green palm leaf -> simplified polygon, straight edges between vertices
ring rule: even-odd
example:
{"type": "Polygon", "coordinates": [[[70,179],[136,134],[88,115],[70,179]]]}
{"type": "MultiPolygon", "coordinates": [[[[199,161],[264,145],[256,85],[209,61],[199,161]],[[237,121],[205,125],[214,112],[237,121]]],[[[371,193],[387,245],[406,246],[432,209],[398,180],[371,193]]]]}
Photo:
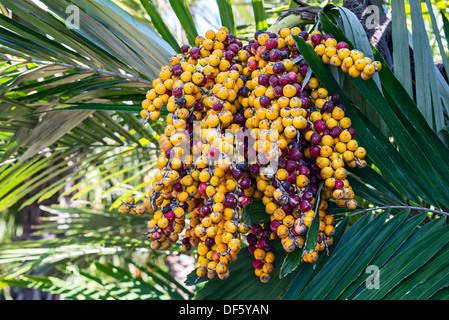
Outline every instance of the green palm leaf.
{"type": "MultiPolygon", "coordinates": [[[[449,284],[447,278],[432,278],[430,287],[427,282],[432,271],[435,264],[440,263],[437,270],[443,270],[447,265],[447,260],[443,262],[447,254],[447,244],[449,240],[449,228],[442,226],[445,220],[443,217],[430,224],[422,225],[426,213],[411,217],[408,210],[388,219],[389,210],[377,215],[367,214],[347,230],[347,218],[337,226],[338,240],[331,246],[329,255],[323,252],[316,265],[302,264],[285,278],[278,279],[279,267],[275,268],[272,279],[273,285],[262,285],[257,277],[246,277],[244,283],[238,280],[250,273],[252,257],[244,248],[235,264],[231,266],[231,275],[226,281],[216,280],[209,280],[197,295],[197,299],[300,299],[304,300],[315,299],[372,299],[393,298],[417,299],[421,297],[430,297],[449,284]],[[378,271],[379,279],[371,277],[371,265],[378,271]],[[403,287],[397,284],[403,279],[410,284],[403,287]],[[432,250],[424,250],[432,242],[432,250]],[[280,290],[287,285],[287,291],[280,290]],[[257,290],[252,291],[251,288],[256,286],[257,290]]],[[[276,257],[281,261],[285,254],[280,246],[275,246],[276,257]]]]}
{"type": "MultiPolygon", "coordinates": [[[[444,216],[449,206],[447,173],[449,151],[439,135],[448,106],[447,83],[434,67],[427,36],[421,20],[413,13],[413,39],[409,46],[426,62],[417,69],[418,76],[428,69],[435,88],[424,81],[411,82],[410,63],[405,60],[392,72],[377,51],[371,47],[360,23],[349,10],[333,5],[325,6],[316,26],[383,62],[384,68],[373,81],[361,82],[323,65],[311,47],[300,39],[296,39],[298,48],[314,74],[330,92],[338,92],[357,131],[357,139],[368,151],[368,168],[351,168],[349,180],[358,198],[359,208],[351,212],[337,207],[331,201],[329,208],[337,223],[334,244],[322,252],[316,265],[302,263],[302,249],[286,254],[279,239],[273,241],[276,260],[270,284],[261,284],[251,264],[253,257],[244,246],[237,261],[231,265],[231,275],[226,281],[198,279],[193,269],[184,285],[169,274],[163,262],[167,254],[178,254],[182,248],[179,243],[162,252],[153,251],[146,236],[148,216],[123,215],[116,211],[124,196],[143,197],[160,149],[158,139],[164,131],[164,122],[144,122],[139,116],[142,100],[162,67],[179,48],[176,38],[157,10],[155,0],[127,1],[123,6],[139,11],[139,18],[129,13],[112,1],[100,0],[42,1],[43,7],[30,0],[20,2],[1,0],[2,4],[13,12],[11,16],[0,15],[0,186],[0,230],[14,212],[45,201],[69,201],[72,206],[58,205],[40,206],[45,215],[42,225],[34,226],[33,235],[38,238],[51,234],[56,238],[1,243],[0,251],[1,285],[33,288],[59,295],[67,299],[283,299],[287,300],[302,299],[448,299],[448,272],[449,233],[444,216]],[[79,9],[79,28],[68,28],[69,19],[66,8],[79,9]],[[420,91],[415,102],[411,88],[412,84],[420,91]],[[429,110],[421,103],[427,99],[433,102],[429,110]],[[378,277],[371,278],[370,270],[379,270],[378,277]],[[69,284],[76,270],[77,285],[69,284]],[[416,41],[427,42],[420,49],[416,41]]],[[[261,1],[251,1],[248,24],[240,25],[233,20],[244,12],[231,1],[217,0],[220,22],[241,37],[263,28],[287,6],[261,1]]],[[[186,0],[170,0],[170,8],[175,12],[189,42],[193,46],[198,30],[186,0]]],[[[408,54],[409,33],[399,29],[405,24],[405,11],[395,3],[393,7],[395,51],[408,54]]],[[[262,201],[255,201],[242,212],[246,224],[269,222],[262,201]]],[[[307,250],[316,245],[318,219],[308,233],[307,250]]],[[[312,23],[290,17],[281,25],[312,23]]]]}

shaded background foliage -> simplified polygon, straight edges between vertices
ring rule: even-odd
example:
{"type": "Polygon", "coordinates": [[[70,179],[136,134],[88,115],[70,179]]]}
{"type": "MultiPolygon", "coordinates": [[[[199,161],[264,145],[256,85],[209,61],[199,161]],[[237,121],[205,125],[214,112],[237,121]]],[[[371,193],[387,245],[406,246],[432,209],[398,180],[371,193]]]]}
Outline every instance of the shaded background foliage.
{"type": "MultiPolygon", "coordinates": [[[[0,298],[5,299],[228,299],[236,298],[255,299],[447,299],[448,235],[444,213],[449,211],[449,186],[445,174],[449,168],[447,143],[449,100],[447,55],[449,27],[446,1],[313,1],[139,0],[108,1],[104,0],[41,1],[37,2],[0,0],[2,14],[0,18],[0,242],[0,298]],[[150,250],[143,233],[148,219],[144,216],[122,216],[116,210],[122,197],[132,195],[139,199],[145,195],[145,185],[150,181],[159,149],[157,141],[165,122],[144,123],[139,118],[140,103],[159,69],[179,48],[179,44],[192,42],[197,35],[224,25],[241,37],[249,36],[257,29],[272,27],[278,19],[310,28],[314,25],[341,37],[363,51],[384,60],[387,68],[369,83],[357,82],[314,61],[314,55],[301,51],[314,72],[326,87],[339,92],[346,100],[361,143],[368,148],[370,168],[351,170],[350,181],[358,195],[359,209],[348,213],[332,207],[332,213],[339,217],[338,236],[328,255],[323,255],[315,267],[298,265],[294,255],[286,255],[275,242],[278,261],[274,274],[281,274],[266,289],[254,276],[242,289],[239,276],[252,274],[249,254],[243,250],[226,283],[215,280],[193,286],[194,278],[174,269],[180,266],[186,271],[193,267],[193,252],[179,255],[179,245],[161,253],[150,250]],[[365,267],[370,264],[378,265],[385,276],[383,290],[370,291],[365,288],[365,267]],[[65,23],[69,4],[80,8],[80,29],[68,29],[65,23]],[[370,4],[381,8],[379,23],[375,29],[366,27],[371,16],[370,4]]],[[[261,213],[254,209],[246,219],[261,217],[261,213]]]]}

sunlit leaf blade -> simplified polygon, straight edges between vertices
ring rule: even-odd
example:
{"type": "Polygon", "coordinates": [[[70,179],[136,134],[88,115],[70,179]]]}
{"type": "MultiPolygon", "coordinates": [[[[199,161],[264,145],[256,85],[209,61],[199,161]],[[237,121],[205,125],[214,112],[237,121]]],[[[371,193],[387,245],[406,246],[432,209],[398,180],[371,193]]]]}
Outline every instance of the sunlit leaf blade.
{"type": "MultiPolygon", "coordinates": [[[[150,262],[147,262],[147,264],[150,269],[151,270],[156,271],[158,272],[154,275],[160,277],[166,280],[166,281],[169,286],[173,284],[183,292],[190,298],[193,298],[193,295],[191,291],[190,291],[184,286],[180,283],[169,273],[163,270],[163,269],[156,265],[150,262]]],[[[139,266],[137,266],[137,267],[143,271],[143,267],[139,266]]],[[[130,263],[134,263],[131,260],[127,259],[130,263]]]]}
{"type": "Polygon", "coordinates": [[[439,132],[444,126],[443,118],[441,112],[439,100],[439,86],[432,85],[436,82],[436,69],[434,65],[433,58],[428,37],[426,32],[422,15],[421,1],[415,0],[410,0],[410,10],[412,22],[412,38],[414,44],[419,44],[413,46],[413,51],[414,61],[419,61],[419,63],[415,63],[415,84],[416,104],[426,120],[430,127],[439,132]]]}
{"type": "MultiPolygon", "coordinates": [[[[114,104],[116,105],[109,104],[89,103],[81,104],[75,104],[46,111],[47,112],[58,112],[62,110],[84,110],[107,111],[117,111],[137,114],[143,109],[139,106],[135,106],[126,104],[114,104]]],[[[29,115],[35,115],[38,113],[33,113],[29,115]]],[[[46,112],[41,112],[44,113],[46,112]]]]}
{"type": "Polygon", "coordinates": [[[402,83],[409,95],[413,95],[410,56],[410,51],[408,38],[409,34],[407,27],[405,8],[404,4],[404,0],[398,0],[396,1],[392,1],[391,5],[392,9],[392,36],[393,50],[394,72],[399,81],[402,83]]]}
{"type": "MultiPolygon", "coordinates": [[[[3,3],[18,15],[33,24],[40,30],[47,33],[62,44],[66,45],[85,57],[85,59],[92,58],[97,62],[97,67],[106,67],[113,71],[122,69],[135,76],[139,74],[149,77],[153,77],[158,73],[163,61],[167,59],[176,52],[154,31],[148,26],[138,21],[113,3],[101,1],[87,1],[79,0],[75,3],[65,2],[50,2],[46,3],[53,12],[60,17],[55,17],[46,13],[46,11],[30,1],[23,2],[20,7],[9,1],[3,3]],[[79,22],[83,24],[83,28],[68,28],[63,21],[67,18],[66,9],[71,3],[84,10],[79,10],[79,22]],[[33,12],[33,16],[29,17],[29,12],[33,12]]],[[[35,57],[42,60],[48,56],[39,55],[35,57]]]]}
{"type": "Polygon", "coordinates": [[[307,254],[313,252],[316,247],[319,235],[320,217],[319,213],[319,209],[321,204],[321,195],[322,197],[321,191],[325,182],[321,181],[319,185],[315,203],[314,210],[315,214],[313,218],[310,226],[308,230],[304,246],[304,250],[303,254],[307,254]]]}
{"type": "Polygon", "coordinates": [[[180,52],[180,47],[172,33],[156,9],[151,0],[140,0],[142,5],[150,17],[153,25],[157,30],[164,40],[167,41],[176,52],[180,52]]]}
{"type": "Polygon", "coordinates": [[[347,178],[351,186],[356,194],[364,199],[376,204],[381,204],[385,205],[389,203],[389,199],[367,185],[359,180],[351,176],[348,176],[347,178]]]}
{"type": "Polygon", "coordinates": [[[185,299],[179,293],[167,284],[167,279],[162,278],[161,275],[151,273],[146,270],[140,270],[145,277],[138,277],[130,271],[113,264],[100,263],[97,261],[91,261],[92,268],[95,268],[96,274],[89,273],[76,269],[68,263],[63,264],[61,269],[71,273],[77,280],[69,281],[50,276],[37,276],[29,275],[18,280],[12,279],[2,279],[1,282],[5,284],[36,289],[54,294],[68,300],[156,300],[185,299]],[[103,279],[108,276],[109,282],[103,279]]]}
{"type": "MultiPolygon", "coordinates": [[[[375,285],[375,281],[369,277],[371,273],[369,266],[380,268],[382,291],[398,297],[404,293],[402,287],[397,285],[401,278],[392,270],[399,267],[400,273],[412,275],[408,283],[425,283],[430,272],[437,273],[439,268],[433,269],[437,261],[443,261],[448,250],[443,250],[449,241],[448,233],[449,229],[441,224],[441,219],[420,228],[420,225],[425,217],[425,213],[410,217],[410,212],[406,211],[394,215],[392,219],[387,219],[391,212],[386,211],[376,216],[367,214],[350,228],[337,229],[340,233],[339,238],[330,249],[331,253],[328,257],[324,252],[318,261],[315,270],[312,265],[301,266],[287,276],[294,276],[287,292],[278,296],[278,286],[284,280],[272,278],[275,292],[270,291],[269,298],[281,297],[285,299],[365,299],[364,295],[380,292],[377,287],[375,291],[366,285],[375,285]],[[429,243],[435,243],[435,247],[431,250],[422,249],[429,243]],[[387,271],[384,279],[382,271],[387,271]]],[[[198,294],[197,299],[249,299],[250,287],[257,285],[250,277],[243,284],[237,279],[250,270],[251,266],[244,267],[243,262],[239,264],[239,260],[234,263],[236,276],[228,287],[227,283],[219,280],[210,280],[198,294]]],[[[448,277],[434,278],[422,287],[414,287],[416,291],[411,290],[409,298],[431,296],[440,289],[448,285],[448,277]]],[[[241,259],[250,264],[252,257],[243,250],[241,259]]],[[[282,250],[279,243],[275,243],[276,253],[278,249],[282,250]]],[[[265,298],[260,294],[256,294],[255,299],[265,298]]],[[[443,269],[445,264],[438,264],[443,269]]]]}
{"type": "MultiPolygon", "coordinates": [[[[0,15],[1,24],[3,28],[7,28],[14,32],[7,32],[10,35],[9,39],[19,39],[25,36],[28,41],[35,43],[35,45],[39,45],[43,48],[47,48],[58,57],[63,60],[69,58],[73,61],[79,61],[80,59],[85,63],[89,65],[94,66],[86,59],[76,52],[67,48],[63,46],[59,43],[50,39],[35,31],[23,25],[4,15],[0,15]]],[[[7,30],[2,31],[6,32],[7,30]]]]}
{"type": "Polygon", "coordinates": [[[263,0],[252,0],[252,5],[254,13],[255,24],[256,30],[264,30],[268,28],[268,23],[267,25],[265,10],[263,0]]]}
{"type": "Polygon", "coordinates": [[[294,271],[298,268],[303,264],[304,264],[303,260],[304,248],[295,248],[293,251],[288,253],[285,258],[282,264],[280,272],[279,277],[282,278],[294,271]]]}
{"type": "Polygon", "coordinates": [[[234,34],[236,33],[236,29],[234,20],[234,16],[232,8],[232,1],[230,0],[217,0],[217,5],[218,5],[221,22],[221,25],[227,27],[230,32],[230,33],[234,34]]]}
{"type": "Polygon", "coordinates": [[[433,11],[432,5],[430,1],[426,0],[426,2],[427,10],[431,19],[432,25],[434,32],[435,37],[438,44],[439,49],[444,68],[445,70],[446,76],[449,80],[449,64],[443,44],[439,29],[438,27],[437,20],[433,11]]]}
{"type": "Polygon", "coordinates": [[[188,7],[185,2],[185,0],[169,0],[170,4],[181,24],[185,32],[190,45],[195,45],[195,40],[198,35],[198,31],[197,30],[193,19],[188,7]]]}
{"type": "Polygon", "coordinates": [[[29,146],[26,152],[22,155],[22,159],[26,159],[34,155],[39,151],[44,149],[56,141],[84,120],[91,115],[91,111],[81,111],[69,112],[61,112],[48,115],[47,121],[47,125],[43,125],[36,127],[24,142],[24,144],[29,146]],[[48,125],[51,121],[52,126],[48,125]]]}
{"type": "Polygon", "coordinates": [[[449,21],[447,17],[446,18],[446,13],[445,11],[441,9],[440,11],[443,22],[443,28],[446,40],[449,39],[449,21]]]}
{"type": "Polygon", "coordinates": [[[303,269],[295,279],[283,299],[327,299],[331,300],[340,299],[346,300],[359,299],[379,299],[386,294],[385,299],[424,299],[432,296],[442,288],[448,285],[447,277],[432,277],[433,274],[442,274],[447,267],[447,263],[443,262],[447,255],[448,230],[438,219],[431,223],[421,225],[426,215],[425,213],[408,218],[410,211],[406,211],[386,220],[387,212],[371,219],[365,219],[372,216],[367,214],[346,231],[337,246],[324,265],[317,262],[319,270],[303,269]],[[423,249],[426,244],[438,239],[431,251],[423,249]],[[371,278],[373,270],[379,269],[379,278],[371,278]],[[327,286],[327,290],[323,289],[320,285],[327,286]],[[344,267],[350,263],[352,267],[344,267]]]}

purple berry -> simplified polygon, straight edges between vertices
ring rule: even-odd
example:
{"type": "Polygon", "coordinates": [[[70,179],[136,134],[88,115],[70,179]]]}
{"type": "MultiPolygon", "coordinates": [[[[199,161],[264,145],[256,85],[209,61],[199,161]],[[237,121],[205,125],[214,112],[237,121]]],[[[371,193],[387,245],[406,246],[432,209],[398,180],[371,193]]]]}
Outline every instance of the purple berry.
{"type": "Polygon", "coordinates": [[[306,212],[312,209],[312,205],[309,201],[305,200],[302,200],[300,203],[300,209],[302,212],[306,212]]]}
{"type": "Polygon", "coordinates": [[[352,139],[354,139],[356,136],[356,130],[354,128],[351,127],[346,129],[351,135],[352,139]]]}
{"type": "Polygon", "coordinates": [[[189,45],[182,45],[180,49],[182,53],[187,53],[189,51],[190,47],[189,45]]]}
{"type": "Polygon", "coordinates": [[[271,99],[268,97],[264,95],[259,98],[259,102],[261,106],[261,107],[266,108],[271,104],[271,99]]]}
{"type": "Polygon", "coordinates": [[[326,122],[322,120],[317,120],[312,124],[314,125],[314,129],[318,132],[323,132],[326,128],[326,122]]]}
{"type": "Polygon", "coordinates": [[[320,147],[316,145],[312,145],[309,149],[310,155],[314,158],[318,158],[316,157],[320,156],[320,147]]]}
{"type": "Polygon", "coordinates": [[[344,182],[341,180],[336,180],[335,184],[335,188],[338,189],[342,189],[344,186],[344,182]]]}
{"type": "Polygon", "coordinates": [[[201,53],[199,48],[197,47],[195,47],[190,50],[190,54],[191,58],[195,59],[196,60],[200,58],[201,58],[201,53]]]}
{"type": "Polygon", "coordinates": [[[218,112],[222,110],[223,108],[223,104],[220,102],[218,101],[214,103],[212,107],[214,111],[217,111],[218,112]]]}
{"type": "Polygon", "coordinates": [[[181,192],[183,189],[183,187],[181,183],[176,183],[173,185],[173,189],[177,192],[181,192]]]}
{"type": "Polygon", "coordinates": [[[307,40],[309,36],[308,32],[304,31],[302,31],[297,35],[302,38],[306,41],[307,40]]]}
{"type": "Polygon", "coordinates": [[[299,72],[301,76],[305,77],[307,73],[309,67],[307,65],[305,66],[300,67],[299,72]]]}
{"type": "Polygon", "coordinates": [[[273,70],[274,74],[280,74],[284,73],[286,69],[285,68],[284,64],[282,62],[278,62],[274,64],[273,70]]]}
{"type": "Polygon", "coordinates": [[[332,112],[334,108],[334,105],[332,101],[326,101],[323,106],[322,108],[323,112],[332,112]]]}
{"type": "Polygon", "coordinates": [[[256,269],[262,269],[264,264],[265,263],[261,260],[254,259],[252,263],[253,267],[256,269]]]}
{"type": "Polygon", "coordinates": [[[282,57],[282,52],[278,49],[274,49],[270,51],[270,56],[269,54],[270,60],[270,61],[274,62],[279,61],[282,57]]]}
{"type": "Polygon", "coordinates": [[[269,79],[269,83],[272,87],[276,87],[279,83],[279,77],[275,75],[272,75],[269,79]]]}
{"type": "Polygon", "coordinates": [[[215,243],[215,239],[211,237],[207,237],[204,242],[204,244],[208,247],[212,247],[215,243]]]}
{"type": "Polygon", "coordinates": [[[173,222],[176,218],[176,217],[173,211],[170,211],[166,213],[165,216],[169,222],[173,222]]]}
{"type": "Polygon", "coordinates": [[[242,172],[236,169],[233,169],[232,172],[232,177],[237,180],[241,178],[242,176],[242,172]]]}
{"type": "Polygon", "coordinates": [[[283,96],[283,87],[279,85],[275,87],[274,87],[273,91],[275,98],[281,98],[279,97],[283,96]]]}
{"type": "Polygon", "coordinates": [[[260,85],[267,86],[270,84],[269,81],[270,77],[265,74],[260,74],[258,77],[258,82],[260,85]]]}
{"type": "Polygon", "coordinates": [[[227,50],[231,50],[230,51],[234,52],[234,54],[238,54],[239,52],[239,46],[235,43],[230,44],[227,48],[227,50]]]}
{"type": "Polygon", "coordinates": [[[301,199],[298,195],[293,195],[289,200],[289,204],[293,207],[297,207],[300,203],[301,199]]]}
{"type": "Polygon", "coordinates": [[[268,49],[266,50],[271,50],[277,48],[278,46],[278,40],[274,38],[271,38],[266,41],[265,46],[268,49]]]}
{"type": "Polygon", "coordinates": [[[279,79],[279,85],[284,86],[288,84],[291,84],[292,83],[291,78],[287,75],[289,74],[286,74],[282,75],[279,79]]]}
{"type": "Polygon", "coordinates": [[[290,182],[291,185],[294,185],[296,181],[297,176],[295,172],[290,172],[288,175],[286,180],[289,182],[290,182]]]}
{"type": "Polygon", "coordinates": [[[302,158],[302,154],[300,150],[296,148],[292,148],[289,152],[289,158],[292,160],[297,161],[301,159],[302,158]]]}
{"type": "Polygon", "coordinates": [[[332,103],[337,103],[339,100],[339,95],[336,93],[332,93],[330,96],[330,101],[334,102],[332,103]]]}
{"type": "Polygon", "coordinates": [[[225,52],[225,59],[230,61],[231,60],[234,58],[235,54],[233,51],[229,50],[225,52]]]}
{"type": "Polygon", "coordinates": [[[175,65],[171,70],[172,73],[176,76],[180,76],[182,74],[183,70],[181,65],[175,65]]]}
{"type": "Polygon", "coordinates": [[[258,239],[259,238],[255,237],[257,236],[251,233],[248,233],[246,238],[248,243],[248,245],[255,245],[257,243],[258,239]]]}
{"type": "Polygon", "coordinates": [[[298,77],[297,73],[296,73],[292,71],[291,70],[288,74],[289,77],[291,81],[291,83],[297,83],[298,79],[298,77]]]}
{"type": "Polygon", "coordinates": [[[298,166],[297,162],[291,159],[287,160],[287,164],[286,162],[285,168],[288,172],[292,172],[297,170],[298,166]]]}
{"type": "Polygon", "coordinates": [[[342,41],[338,43],[336,47],[337,50],[343,49],[344,48],[349,49],[349,45],[345,42],[342,41]]]}
{"type": "Polygon", "coordinates": [[[318,34],[315,34],[311,36],[311,40],[313,43],[313,44],[317,45],[321,43],[322,39],[322,35],[317,33],[318,34]]]}
{"type": "Polygon", "coordinates": [[[251,185],[251,179],[247,177],[242,177],[242,179],[240,181],[240,187],[243,189],[248,189],[251,185]]]}
{"type": "MultiPolygon", "coordinates": [[[[262,249],[267,250],[269,247],[269,241],[267,237],[263,236],[258,240],[257,245],[257,247],[262,249]]],[[[265,232],[265,230],[269,231],[270,230],[264,229],[265,232]]]]}
{"type": "Polygon", "coordinates": [[[233,119],[234,123],[239,124],[244,124],[246,120],[245,116],[243,114],[239,113],[237,113],[234,117],[233,119]]]}
{"type": "Polygon", "coordinates": [[[313,145],[317,145],[321,143],[322,139],[321,135],[317,133],[313,133],[311,136],[311,142],[313,145]]]}
{"type": "Polygon", "coordinates": [[[257,224],[253,224],[251,227],[251,233],[252,233],[257,236],[258,235],[262,232],[262,228],[261,225],[257,224]]]}
{"type": "Polygon", "coordinates": [[[276,231],[278,227],[282,224],[280,221],[274,220],[270,223],[270,227],[272,231],[276,231]]]}
{"type": "Polygon", "coordinates": [[[172,91],[172,95],[177,98],[181,97],[183,93],[183,89],[181,87],[177,87],[178,88],[174,88],[172,91]]]}
{"type": "Polygon", "coordinates": [[[333,138],[339,137],[338,136],[341,134],[342,130],[340,127],[336,126],[332,128],[331,127],[330,134],[333,138]]]}

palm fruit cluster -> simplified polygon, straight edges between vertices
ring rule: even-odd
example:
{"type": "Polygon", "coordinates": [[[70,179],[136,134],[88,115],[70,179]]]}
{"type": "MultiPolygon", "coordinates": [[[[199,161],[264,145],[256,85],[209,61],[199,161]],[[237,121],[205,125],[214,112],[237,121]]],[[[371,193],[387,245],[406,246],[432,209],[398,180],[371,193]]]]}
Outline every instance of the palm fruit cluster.
{"type": "Polygon", "coordinates": [[[314,47],[315,52],[322,58],[323,63],[331,65],[335,67],[340,67],[343,72],[348,73],[352,78],[360,77],[365,80],[371,79],[375,72],[379,71],[383,65],[378,61],[374,61],[370,58],[365,56],[363,52],[355,49],[350,50],[348,44],[344,42],[339,43],[329,34],[322,35],[321,33],[316,32],[309,37],[303,34],[304,40],[314,47]]]}
{"type": "Polygon", "coordinates": [[[196,46],[184,45],[161,71],[142,103],[142,119],[155,121],[161,118],[161,110],[166,110],[166,129],[160,139],[161,153],[157,161],[157,169],[149,193],[140,205],[131,197],[126,199],[120,209],[123,214],[150,214],[147,234],[153,249],[168,249],[173,242],[181,241],[184,252],[196,248],[198,266],[195,273],[200,277],[227,279],[231,265],[236,259],[245,241],[249,252],[254,255],[253,265],[256,275],[266,284],[276,263],[271,240],[279,238],[285,251],[291,252],[304,246],[307,232],[315,216],[319,215],[319,236],[315,250],[302,254],[303,261],[315,264],[321,252],[331,245],[335,231],[333,217],[329,212],[328,204],[332,201],[338,206],[353,209],[358,206],[347,178],[346,165],[364,167],[366,152],[355,140],[356,133],[337,94],[328,92],[310,71],[296,45],[293,35],[300,36],[313,46],[324,63],[338,67],[351,75],[369,79],[381,66],[367,59],[358,51],[349,51],[347,44],[336,41],[332,35],[315,31],[309,34],[296,27],[283,29],[276,33],[260,30],[244,44],[224,26],[215,31],[211,30],[196,38],[196,46]],[[262,201],[270,223],[246,225],[242,222],[242,209],[254,201],[262,201]]]}

